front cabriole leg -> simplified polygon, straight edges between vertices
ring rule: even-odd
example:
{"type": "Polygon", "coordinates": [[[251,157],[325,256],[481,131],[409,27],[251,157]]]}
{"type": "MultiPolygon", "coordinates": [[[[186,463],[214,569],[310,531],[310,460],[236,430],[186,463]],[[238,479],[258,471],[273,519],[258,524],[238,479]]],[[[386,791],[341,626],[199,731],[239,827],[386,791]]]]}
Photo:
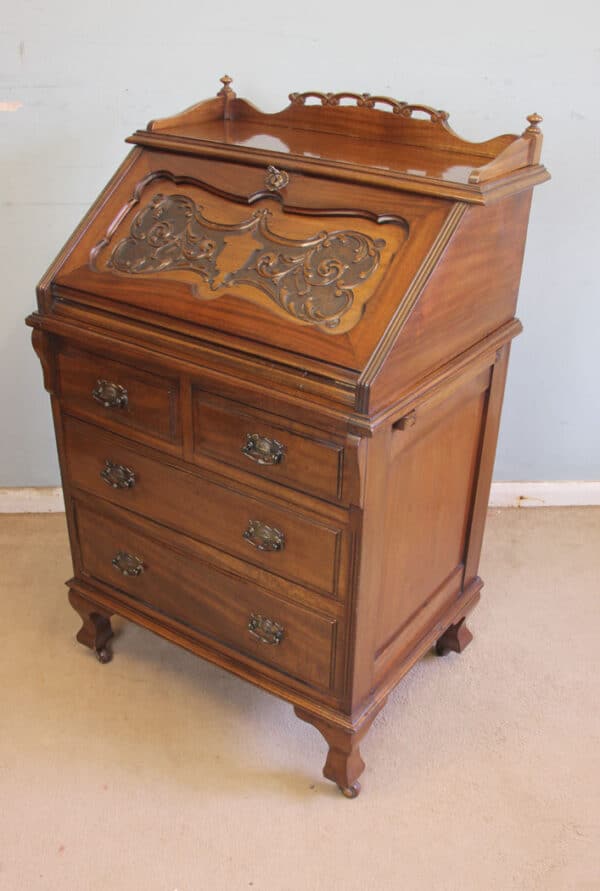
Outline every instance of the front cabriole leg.
{"type": "Polygon", "coordinates": [[[300,707],[294,707],[295,714],[301,719],[313,725],[324,737],[329,747],[327,758],[322,772],[325,777],[337,784],[342,793],[348,798],[356,798],[360,792],[361,787],[358,779],[366,767],[360,755],[359,744],[371,725],[374,715],[367,720],[362,722],[358,728],[345,727],[330,722],[300,707]]]}
{"type": "Polygon", "coordinates": [[[83,624],[76,636],[77,640],[94,651],[99,661],[103,664],[108,663],[112,658],[112,653],[107,645],[113,634],[110,619],[110,613],[105,613],[85,598],[78,592],[71,588],[69,592],[69,600],[71,605],[81,617],[83,624]]]}

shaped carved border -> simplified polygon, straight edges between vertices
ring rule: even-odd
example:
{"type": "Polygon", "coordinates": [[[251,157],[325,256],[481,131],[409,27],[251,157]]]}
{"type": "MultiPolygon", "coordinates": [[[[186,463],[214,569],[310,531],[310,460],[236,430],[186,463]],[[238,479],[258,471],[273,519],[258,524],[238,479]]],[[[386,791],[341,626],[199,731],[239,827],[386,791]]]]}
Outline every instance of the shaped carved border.
{"type": "Polygon", "coordinates": [[[354,301],[353,288],[366,280],[377,269],[385,242],[353,230],[320,231],[307,240],[290,239],[273,231],[268,224],[269,210],[257,210],[247,219],[235,224],[226,225],[209,220],[191,198],[183,194],[165,195],[158,193],[137,213],[130,227],[130,234],[116,245],[106,266],[123,274],[152,274],[177,269],[193,270],[213,291],[245,284],[258,288],[282,309],[299,320],[335,329],[354,301]],[[219,281],[218,259],[228,239],[250,231],[259,245],[239,268],[229,272],[219,281]]]}
{"type": "MultiPolygon", "coordinates": [[[[269,225],[270,211],[261,208],[242,221],[228,224],[213,221],[204,216],[202,207],[186,194],[155,194],[135,215],[128,234],[114,246],[105,267],[119,274],[149,276],[171,271],[188,271],[197,274],[213,293],[243,285],[258,289],[288,315],[300,322],[313,324],[327,331],[334,331],[354,302],[354,289],[364,283],[378,268],[386,242],[353,229],[328,231],[324,229],[305,239],[290,239],[274,231],[269,225]],[[218,265],[219,256],[230,239],[249,232],[258,245],[237,268],[222,275],[218,265]]],[[[222,191],[186,177],[178,177],[161,170],[137,184],[132,198],[114,220],[103,239],[91,250],[90,263],[96,270],[99,252],[108,245],[118,227],[141,199],[142,192],[154,180],[161,178],[180,184],[188,183],[228,198],[222,191]]],[[[398,223],[408,235],[409,225],[403,218],[391,215],[376,215],[370,212],[330,209],[319,215],[361,216],[383,223],[398,223]]],[[[249,203],[266,194],[246,199],[249,203]]]]}

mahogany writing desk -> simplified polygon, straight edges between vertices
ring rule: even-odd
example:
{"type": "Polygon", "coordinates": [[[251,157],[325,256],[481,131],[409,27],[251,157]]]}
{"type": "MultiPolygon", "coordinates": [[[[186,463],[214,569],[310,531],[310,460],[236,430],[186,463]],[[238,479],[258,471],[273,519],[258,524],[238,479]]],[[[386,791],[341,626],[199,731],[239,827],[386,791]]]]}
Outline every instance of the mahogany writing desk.
{"type": "Polygon", "coordinates": [[[235,95],[226,76],[218,96],[171,118],[154,121],[128,139],[135,146],[42,280],[38,290],[38,311],[28,318],[53,407],[74,567],[69,600],[84,622],[77,639],[108,661],[112,614],[120,614],[292,703],[298,716],[316,726],[330,746],[324,772],[349,797],[357,796],[362,769],[359,744],[392,688],[428,648],[460,652],[472,638],[464,620],[480,596],[478,566],[511,339],[521,330],[514,316],[533,185],[549,178],[540,161],[540,116],[531,114],[525,133],[476,144],[463,141],[448,127],[446,112],[368,94],[292,94],[286,110],[266,115],[235,95]]]}

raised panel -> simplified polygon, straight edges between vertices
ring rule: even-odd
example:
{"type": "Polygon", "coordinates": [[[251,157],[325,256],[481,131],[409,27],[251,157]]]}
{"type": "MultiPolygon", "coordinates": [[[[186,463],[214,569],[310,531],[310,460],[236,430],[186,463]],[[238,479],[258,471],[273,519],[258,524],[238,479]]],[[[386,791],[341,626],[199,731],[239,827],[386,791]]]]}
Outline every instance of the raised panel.
{"type": "Polygon", "coordinates": [[[463,382],[452,395],[417,406],[414,425],[395,430],[389,468],[385,514],[386,542],[384,552],[382,590],[376,641],[376,655],[378,659],[401,638],[403,648],[409,648],[433,619],[461,591],[463,569],[490,375],[489,368],[463,382]],[[434,605],[433,616],[427,608],[434,605]]]}

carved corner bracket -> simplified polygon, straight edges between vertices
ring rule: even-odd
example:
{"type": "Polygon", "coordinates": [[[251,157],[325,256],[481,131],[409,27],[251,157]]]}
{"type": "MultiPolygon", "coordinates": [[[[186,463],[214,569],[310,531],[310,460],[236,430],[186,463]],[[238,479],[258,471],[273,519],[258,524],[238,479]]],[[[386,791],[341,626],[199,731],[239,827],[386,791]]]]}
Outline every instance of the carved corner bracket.
{"type": "Polygon", "coordinates": [[[39,328],[33,328],[31,336],[32,346],[40,361],[42,368],[44,387],[48,393],[54,394],[55,390],[55,366],[52,360],[53,354],[53,348],[51,335],[47,332],[39,328]]]}

